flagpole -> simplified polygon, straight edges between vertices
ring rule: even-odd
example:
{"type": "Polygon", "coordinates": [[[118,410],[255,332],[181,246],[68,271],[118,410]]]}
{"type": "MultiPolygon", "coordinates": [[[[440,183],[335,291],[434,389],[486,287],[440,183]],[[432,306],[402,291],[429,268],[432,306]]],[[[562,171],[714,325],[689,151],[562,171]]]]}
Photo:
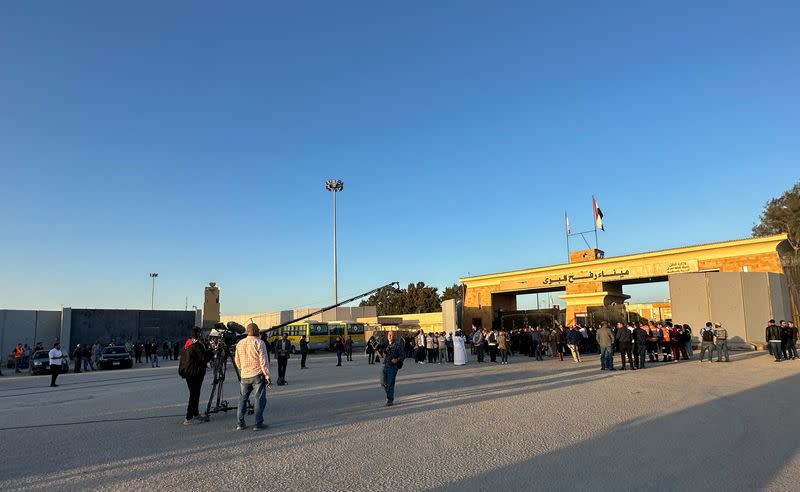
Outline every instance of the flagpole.
{"type": "Polygon", "coordinates": [[[597,227],[597,217],[596,200],[594,196],[592,196],[593,202],[593,214],[594,230],[596,246],[595,249],[599,250],[598,236],[597,227]]]}
{"type": "Polygon", "coordinates": [[[571,259],[570,256],[570,250],[569,241],[570,229],[568,223],[568,217],[566,209],[565,211],[565,225],[566,239],[567,259],[567,263],[569,263],[571,259]]]}

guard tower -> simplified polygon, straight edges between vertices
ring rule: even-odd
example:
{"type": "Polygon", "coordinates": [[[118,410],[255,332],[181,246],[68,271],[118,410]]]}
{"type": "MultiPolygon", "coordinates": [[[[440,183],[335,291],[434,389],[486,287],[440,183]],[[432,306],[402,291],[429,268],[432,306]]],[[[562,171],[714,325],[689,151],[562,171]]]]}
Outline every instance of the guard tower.
{"type": "Polygon", "coordinates": [[[214,324],[220,322],[220,289],[217,287],[215,282],[210,282],[209,286],[205,287],[203,311],[203,329],[209,329],[213,328],[214,324]]]}

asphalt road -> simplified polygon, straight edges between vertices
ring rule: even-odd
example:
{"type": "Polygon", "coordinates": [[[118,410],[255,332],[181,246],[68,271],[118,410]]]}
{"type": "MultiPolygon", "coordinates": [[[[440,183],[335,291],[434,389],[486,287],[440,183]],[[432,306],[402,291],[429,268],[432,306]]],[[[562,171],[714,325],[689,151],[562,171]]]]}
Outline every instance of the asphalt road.
{"type": "MultiPolygon", "coordinates": [[[[330,354],[311,357],[308,370],[300,371],[298,357],[290,360],[286,386],[268,389],[267,432],[235,431],[234,413],[213,415],[209,423],[181,426],[188,392],[172,361],[161,367],[62,375],[59,388],[50,389],[48,376],[0,377],[0,490],[179,490],[203,488],[317,490],[527,490],[540,489],[563,490],[799,490],[800,360],[775,364],[766,354],[736,354],[730,364],[688,362],[656,364],[643,371],[600,372],[597,356],[588,356],[583,364],[513,358],[509,365],[418,365],[408,361],[398,376],[397,405],[388,409],[379,382],[379,366],[368,366],[362,356],[339,368],[330,354]]],[[[231,370],[225,391],[234,406],[238,390],[231,370]]],[[[211,378],[207,378],[201,403],[207,400],[211,378]]]]}

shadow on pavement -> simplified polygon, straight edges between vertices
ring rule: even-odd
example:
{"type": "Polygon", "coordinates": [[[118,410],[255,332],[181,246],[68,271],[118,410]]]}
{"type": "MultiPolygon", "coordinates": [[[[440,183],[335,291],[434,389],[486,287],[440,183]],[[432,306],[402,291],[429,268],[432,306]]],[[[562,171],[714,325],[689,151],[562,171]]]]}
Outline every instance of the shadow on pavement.
{"type": "MultiPolygon", "coordinates": [[[[795,406],[793,394],[800,383],[799,374],[650,420],[628,421],[601,435],[569,445],[554,452],[500,468],[485,471],[474,477],[450,484],[445,490],[485,490],[489,488],[522,490],[534,483],[541,488],[557,490],[694,490],[711,489],[757,490],[765,488],[780,470],[791,461],[797,451],[800,432],[795,424],[800,418],[800,407],[795,406]]],[[[619,409],[624,412],[624,401],[619,409]]]]}

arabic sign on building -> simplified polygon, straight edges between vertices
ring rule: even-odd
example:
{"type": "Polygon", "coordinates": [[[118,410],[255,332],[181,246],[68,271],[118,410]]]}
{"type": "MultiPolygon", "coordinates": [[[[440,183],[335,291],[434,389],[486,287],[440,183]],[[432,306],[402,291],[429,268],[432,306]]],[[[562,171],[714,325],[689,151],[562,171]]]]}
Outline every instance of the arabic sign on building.
{"type": "Polygon", "coordinates": [[[501,282],[499,290],[504,291],[558,287],[577,283],[598,282],[610,282],[644,278],[663,277],[673,274],[695,272],[699,271],[697,260],[682,260],[663,263],[651,264],[625,267],[573,270],[568,272],[539,277],[526,278],[522,280],[501,282]]]}

